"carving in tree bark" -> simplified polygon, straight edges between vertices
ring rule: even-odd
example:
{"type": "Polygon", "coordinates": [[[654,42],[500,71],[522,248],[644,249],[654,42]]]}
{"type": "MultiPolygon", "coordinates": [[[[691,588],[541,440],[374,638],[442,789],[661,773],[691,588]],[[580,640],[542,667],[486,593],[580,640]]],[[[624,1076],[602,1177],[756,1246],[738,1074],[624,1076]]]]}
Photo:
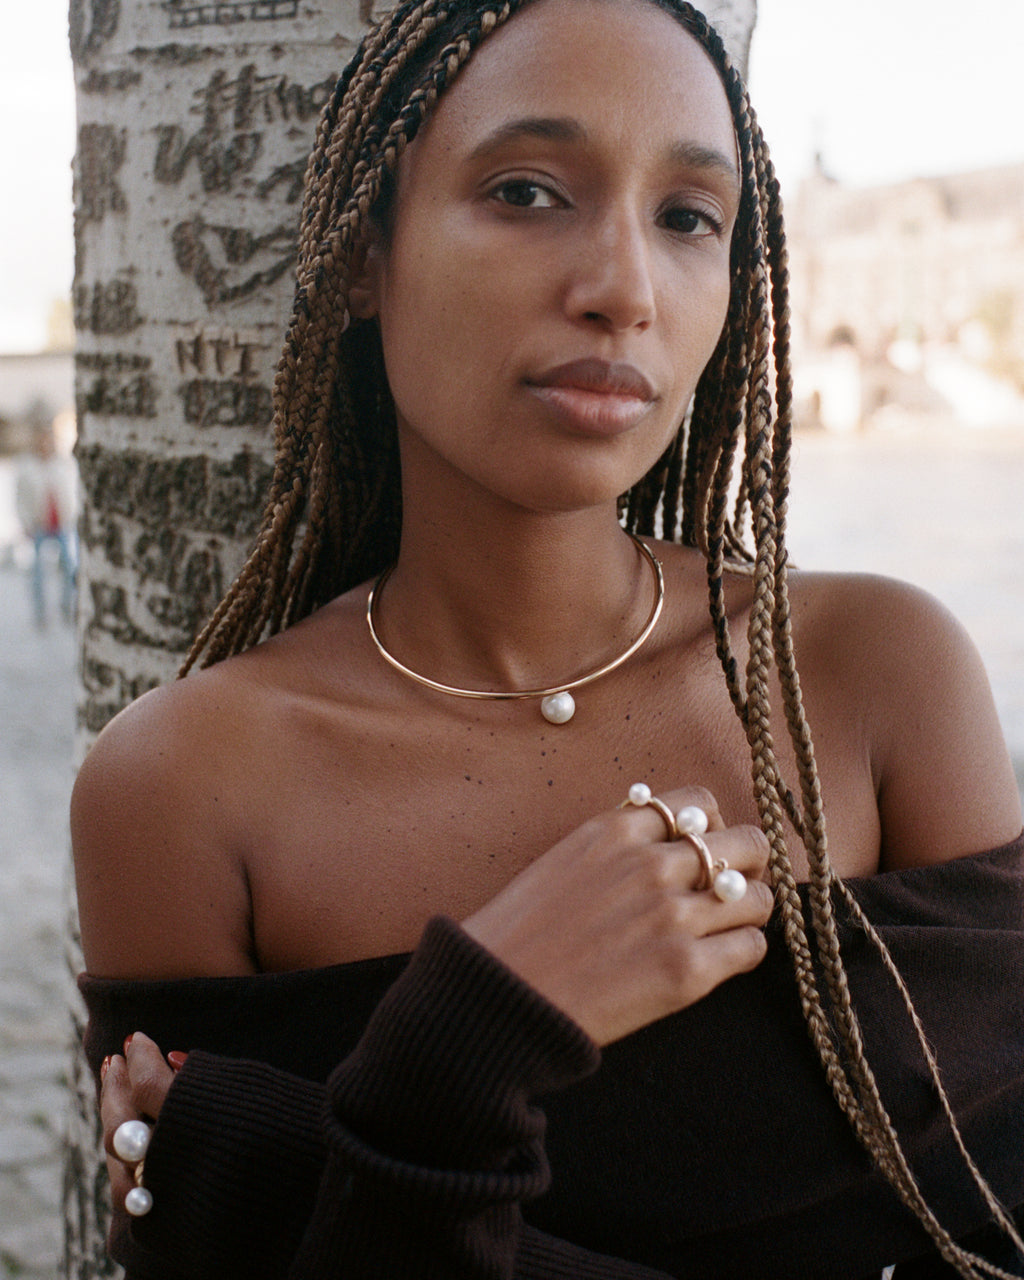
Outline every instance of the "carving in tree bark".
{"type": "MultiPolygon", "coordinates": [[[[151,687],[172,678],[196,629],[218,601],[242,559],[260,511],[272,459],[270,388],[289,310],[298,203],[316,117],[370,15],[366,0],[71,0],[70,25],[79,115],[75,192],[78,457],[82,476],[81,675],[78,709],[79,754],[115,712],[151,687]]],[[[74,1095],[66,1183],[66,1274],[78,1280],[115,1274],[103,1248],[105,1176],[98,1151],[92,1084],[76,1052],[71,1073],[74,1095]]],[[[719,0],[705,7],[741,65],[745,66],[757,0],[719,0]]],[[[69,962],[81,968],[71,924],[69,962]]],[[[76,1035],[82,1018],[75,1002],[76,1035]]]]}

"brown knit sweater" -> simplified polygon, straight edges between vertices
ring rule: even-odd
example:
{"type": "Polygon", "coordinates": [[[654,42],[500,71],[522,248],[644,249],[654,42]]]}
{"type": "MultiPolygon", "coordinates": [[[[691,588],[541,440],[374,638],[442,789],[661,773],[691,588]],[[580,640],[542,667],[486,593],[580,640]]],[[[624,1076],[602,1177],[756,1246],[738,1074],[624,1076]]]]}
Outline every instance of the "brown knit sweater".
{"type": "MultiPolygon", "coordinates": [[[[85,1047],[94,1072],[130,1031],[144,1030],[165,1050],[190,1051],[164,1107],[145,1166],[155,1208],[144,1220],[116,1219],[112,1250],[132,1279],[419,1280],[663,1280],[666,1276],[855,1280],[929,1251],[928,1238],[871,1168],[832,1099],[806,1033],[780,931],[770,928],[768,957],[755,973],[733,979],[700,1003],[599,1052],[582,1032],[448,920],[434,920],[414,953],[305,972],[162,982],[80,980],[91,1015],[85,1047]]],[[[1010,846],[950,863],[849,882],[901,967],[937,1054],[969,1148],[1006,1204],[1024,1205],[1024,835],[1010,846]]],[[[869,1058],[926,1196],[945,1226],[961,1235],[987,1218],[942,1120],[903,1006],[872,948],[854,925],[845,925],[843,945],[869,1058]]],[[[913,1277],[948,1274],[924,1261],[913,1277]]]]}

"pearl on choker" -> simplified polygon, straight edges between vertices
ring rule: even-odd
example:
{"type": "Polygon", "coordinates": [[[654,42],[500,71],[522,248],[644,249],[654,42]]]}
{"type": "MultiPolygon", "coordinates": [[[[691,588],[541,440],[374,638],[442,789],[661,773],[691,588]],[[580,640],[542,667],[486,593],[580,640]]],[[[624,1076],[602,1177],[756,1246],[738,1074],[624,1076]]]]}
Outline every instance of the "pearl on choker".
{"type": "Polygon", "coordinates": [[[576,708],[575,700],[570,692],[563,690],[543,698],[540,705],[541,713],[548,722],[557,725],[567,723],[574,716],[576,708]]]}

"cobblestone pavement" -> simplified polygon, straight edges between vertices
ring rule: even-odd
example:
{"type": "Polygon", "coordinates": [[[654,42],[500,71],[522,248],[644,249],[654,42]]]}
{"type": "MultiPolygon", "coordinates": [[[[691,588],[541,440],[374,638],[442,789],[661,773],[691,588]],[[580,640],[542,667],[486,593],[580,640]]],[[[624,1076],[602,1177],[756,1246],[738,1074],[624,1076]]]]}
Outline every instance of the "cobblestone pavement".
{"type": "Polygon", "coordinates": [[[69,1032],[63,930],[68,862],[67,805],[72,777],[75,639],[71,629],[57,618],[42,632],[32,625],[27,574],[11,564],[0,565],[0,1277],[56,1278],[62,1253],[60,1197],[66,1106],[65,1085],[69,1032]]]}

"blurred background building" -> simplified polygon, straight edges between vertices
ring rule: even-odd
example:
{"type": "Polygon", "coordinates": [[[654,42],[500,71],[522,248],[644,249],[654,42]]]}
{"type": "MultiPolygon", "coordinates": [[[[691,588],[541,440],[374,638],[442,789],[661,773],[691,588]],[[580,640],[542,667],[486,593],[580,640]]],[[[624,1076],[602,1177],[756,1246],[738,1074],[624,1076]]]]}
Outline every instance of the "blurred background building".
{"type": "Polygon", "coordinates": [[[1024,427],[1024,164],[855,189],[830,178],[820,157],[812,175],[802,182],[787,209],[799,424],[843,431],[928,419],[965,427],[1024,427]]]}

